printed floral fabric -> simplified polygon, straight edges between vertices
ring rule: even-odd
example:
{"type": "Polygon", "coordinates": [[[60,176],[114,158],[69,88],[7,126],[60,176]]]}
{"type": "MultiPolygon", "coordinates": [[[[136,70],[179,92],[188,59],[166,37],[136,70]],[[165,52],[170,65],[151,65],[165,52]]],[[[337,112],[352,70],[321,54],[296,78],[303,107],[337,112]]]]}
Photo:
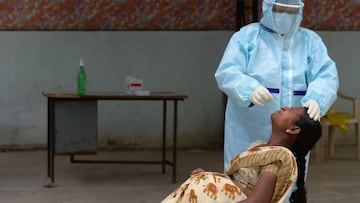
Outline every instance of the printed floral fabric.
{"type": "Polygon", "coordinates": [[[236,29],[236,1],[232,0],[127,0],[30,0],[5,0],[0,2],[0,29],[13,30],[199,30],[203,29],[208,30],[219,30],[236,29]]]}
{"type": "Polygon", "coordinates": [[[254,147],[247,151],[237,156],[233,159],[229,168],[225,174],[214,172],[206,172],[200,173],[187,179],[181,186],[176,189],[161,202],[164,203],[192,203],[201,202],[213,203],[217,202],[226,203],[233,203],[247,198],[245,194],[235,184],[229,176],[231,176],[239,172],[239,169],[243,168],[258,167],[262,170],[273,172],[278,177],[273,197],[271,202],[279,202],[287,191],[291,190],[291,188],[297,177],[297,167],[295,158],[292,153],[287,148],[281,147],[266,146],[264,147],[254,147]]]}
{"type": "Polygon", "coordinates": [[[311,29],[316,30],[360,30],[360,0],[339,0],[328,2],[330,1],[311,0],[307,0],[303,2],[305,4],[304,8],[303,21],[302,25],[311,29]]]}
{"type": "Polygon", "coordinates": [[[211,172],[203,172],[187,179],[184,183],[160,203],[215,203],[219,202],[224,203],[231,203],[246,199],[246,195],[238,188],[228,176],[221,173],[211,172]]]}
{"type": "MultiPolygon", "coordinates": [[[[235,30],[237,27],[237,1],[233,0],[116,0],[11,0],[2,0],[0,3],[0,29],[5,30],[235,30]]],[[[313,29],[320,30],[359,30],[360,26],[360,0],[337,0],[332,2],[316,0],[307,0],[305,1],[303,26],[313,29]]],[[[245,0],[245,12],[246,24],[253,22],[252,15],[252,10],[253,0],[245,0]]],[[[261,5],[262,0],[258,0],[258,16],[261,17],[261,5]]]]}

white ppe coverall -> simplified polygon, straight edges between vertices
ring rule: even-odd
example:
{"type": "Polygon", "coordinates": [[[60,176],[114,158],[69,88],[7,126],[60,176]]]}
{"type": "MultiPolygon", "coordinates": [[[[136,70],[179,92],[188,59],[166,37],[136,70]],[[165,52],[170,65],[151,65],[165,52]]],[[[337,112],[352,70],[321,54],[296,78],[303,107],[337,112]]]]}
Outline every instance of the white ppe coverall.
{"type": "MultiPolygon", "coordinates": [[[[285,34],[279,34],[273,17],[274,13],[273,8],[276,0],[263,0],[263,16],[260,23],[253,23],[243,27],[233,35],[229,41],[215,75],[219,89],[227,95],[227,103],[225,117],[224,158],[224,171],[228,166],[230,161],[234,156],[247,149],[252,142],[258,140],[267,141],[271,133],[271,124],[270,115],[284,106],[290,107],[303,106],[308,100],[315,100],[320,108],[320,116],[324,115],[337,98],[337,92],[339,84],[335,62],[328,55],[327,50],[321,38],[314,32],[299,25],[302,20],[303,6],[298,7],[298,11],[290,28],[285,34]],[[253,105],[249,99],[250,94],[259,86],[264,86],[269,90],[275,101],[267,103],[263,106],[253,105]]],[[[302,0],[298,0],[299,4],[303,5],[302,0]]]]}

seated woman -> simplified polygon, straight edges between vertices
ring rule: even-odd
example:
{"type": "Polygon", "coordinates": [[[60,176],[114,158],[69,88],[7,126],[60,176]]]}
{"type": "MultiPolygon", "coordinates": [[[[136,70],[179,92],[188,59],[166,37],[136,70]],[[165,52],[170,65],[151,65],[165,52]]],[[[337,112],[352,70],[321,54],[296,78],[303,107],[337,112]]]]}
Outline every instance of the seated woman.
{"type": "Polygon", "coordinates": [[[162,203],[168,203],[172,202],[181,203],[190,202],[188,203],[233,202],[243,203],[250,202],[259,202],[263,203],[272,202],[282,202],[287,193],[291,190],[292,185],[296,181],[297,188],[291,195],[291,202],[300,203],[306,203],[306,193],[304,185],[305,169],[305,157],[313,147],[321,136],[321,126],[320,122],[310,119],[304,107],[288,108],[284,107],[279,111],[271,114],[272,130],[270,138],[266,144],[264,143],[252,146],[246,151],[233,158],[229,167],[225,173],[207,172],[200,168],[193,170],[190,178],[163,200],[162,203]]]}

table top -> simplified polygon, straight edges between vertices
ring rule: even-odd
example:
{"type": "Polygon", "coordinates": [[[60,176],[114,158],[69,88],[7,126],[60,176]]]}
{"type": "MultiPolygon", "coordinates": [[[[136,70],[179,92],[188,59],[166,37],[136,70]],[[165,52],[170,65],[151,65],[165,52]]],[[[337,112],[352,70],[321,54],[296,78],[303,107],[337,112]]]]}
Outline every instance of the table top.
{"type": "Polygon", "coordinates": [[[187,98],[188,98],[188,96],[184,94],[180,94],[172,92],[152,92],[151,91],[149,95],[136,95],[126,94],[123,92],[90,92],[83,96],[80,96],[73,92],[42,92],[42,95],[50,99],[57,99],[86,100],[183,100],[187,98]]]}

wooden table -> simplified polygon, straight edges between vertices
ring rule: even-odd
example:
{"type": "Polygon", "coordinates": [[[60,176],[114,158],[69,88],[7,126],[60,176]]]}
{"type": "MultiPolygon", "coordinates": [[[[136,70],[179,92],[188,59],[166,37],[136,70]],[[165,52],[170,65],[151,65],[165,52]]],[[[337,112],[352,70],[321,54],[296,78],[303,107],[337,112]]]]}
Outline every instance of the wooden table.
{"type": "Polygon", "coordinates": [[[177,107],[178,101],[182,101],[188,98],[187,95],[168,92],[151,92],[150,95],[139,96],[135,95],[128,95],[121,93],[90,93],[84,96],[79,96],[74,93],[42,92],[43,96],[47,97],[47,145],[48,161],[47,165],[48,171],[48,176],[53,184],[55,180],[55,155],[70,155],[71,159],[71,163],[119,163],[142,164],[161,164],[163,175],[165,172],[165,165],[170,165],[172,168],[172,182],[176,182],[177,135],[177,107]],[[110,160],[75,160],[74,155],[83,154],[96,153],[96,149],[90,149],[86,148],[96,143],[97,125],[97,102],[101,100],[124,100],[133,101],[137,100],[152,101],[163,101],[162,142],[162,156],[160,161],[150,161],[110,160]],[[173,140],[172,161],[166,159],[166,152],[167,102],[172,101],[174,106],[173,110],[173,140]],[[78,142],[88,138],[89,134],[95,134],[95,141],[90,139],[90,142],[83,144],[78,142]],[[81,125],[86,126],[84,132],[80,131],[73,126],[81,125]],[[91,123],[96,125],[95,130],[88,129],[91,123]],[[74,121],[68,122],[72,117],[78,117],[74,121]],[[79,133],[82,137],[75,140],[79,133]],[[62,136],[68,136],[66,142],[62,136]],[[81,120],[81,123],[75,123],[77,120],[81,120]],[[70,111],[63,113],[63,109],[70,111]]]}

